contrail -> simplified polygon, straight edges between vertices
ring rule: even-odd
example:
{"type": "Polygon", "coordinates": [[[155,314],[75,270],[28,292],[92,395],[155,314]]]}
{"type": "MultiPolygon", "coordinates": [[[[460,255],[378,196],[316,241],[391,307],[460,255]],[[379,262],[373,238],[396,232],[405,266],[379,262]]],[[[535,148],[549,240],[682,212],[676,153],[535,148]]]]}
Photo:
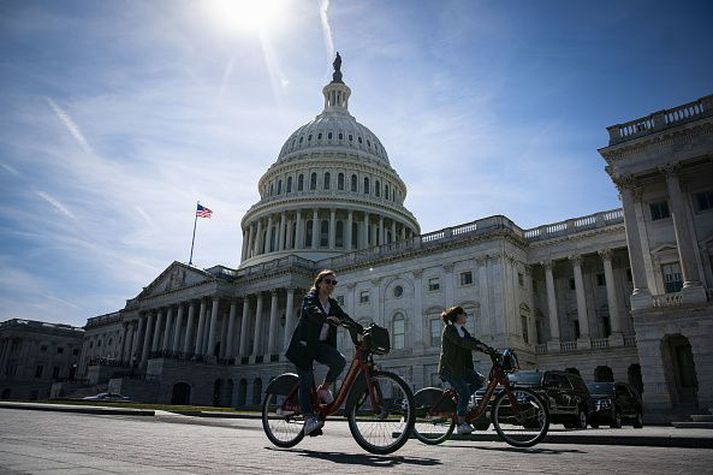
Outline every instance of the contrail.
{"type": "Polygon", "coordinates": [[[92,149],[86,140],[81,130],[74,120],[50,98],[46,97],[47,101],[51,108],[80,146],[87,154],[94,154],[92,149]]]}
{"type": "Polygon", "coordinates": [[[67,208],[61,203],[47,193],[42,191],[34,191],[37,195],[46,201],[61,213],[77,222],[78,220],[75,215],[67,208]]]}
{"type": "Polygon", "coordinates": [[[325,44],[327,54],[330,60],[335,56],[335,51],[332,30],[329,21],[328,14],[329,4],[329,0],[319,0],[319,8],[320,16],[325,44]]]}

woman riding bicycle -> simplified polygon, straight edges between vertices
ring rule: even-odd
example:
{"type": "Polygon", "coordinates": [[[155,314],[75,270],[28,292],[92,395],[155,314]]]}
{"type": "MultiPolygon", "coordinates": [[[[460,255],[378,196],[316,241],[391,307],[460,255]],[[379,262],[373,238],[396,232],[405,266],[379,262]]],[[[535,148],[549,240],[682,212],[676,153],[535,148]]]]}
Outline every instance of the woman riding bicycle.
{"type": "Polygon", "coordinates": [[[340,375],[346,364],[345,358],[336,348],[336,327],[332,325],[347,320],[357,325],[341,308],[335,299],[330,297],[337,283],[334,272],[330,270],[323,270],[318,274],[310,291],[303,299],[299,321],[291,338],[286,357],[296,366],[300,382],[298,398],[305,419],[304,428],[305,434],[309,434],[321,428],[323,424],[313,413],[311,394],[313,378],[313,362],[317,361],[330,367],[323,382],[317,389],[317,396],[323,403],[328,404],[334,400],[329,387],[340,375]]]}
{"type": "Polygon", "coordinates": [[[485,344],[470,335],[464,326],[467,320],[467,314],[461,306],[454,306],[442,312],[441,317],[445,325],[442,333],[441,344],[441,350],[438,368],[438,372],[441,378],[448,382],[458,393],[458,401],[456,409],[457,423],[457,434],[469,434],[475,429],[465,421],[470,396],[483,385],[481,378],[474,369],[471,351],[476,350],[488,354],[493,350],[485,344]]]}

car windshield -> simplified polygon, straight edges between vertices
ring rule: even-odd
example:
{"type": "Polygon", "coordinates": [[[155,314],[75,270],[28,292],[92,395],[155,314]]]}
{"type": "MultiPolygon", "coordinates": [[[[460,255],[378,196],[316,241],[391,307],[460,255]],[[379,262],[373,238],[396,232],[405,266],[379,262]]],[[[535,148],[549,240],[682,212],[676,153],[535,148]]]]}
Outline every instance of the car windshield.
{"type": "Polygon", "coordinates": [[[608,395],[613,394],[613,383],[603,383],[591,383],[587,385],[588,388],[591,394],[608,395]]]}
{"type": "Polygon", "coordinates": [[[512,373],[508,374],[508,378],[512,383],[529,384],[539,384],[542,377],[542,373],[538,371],[519,371],[512,373]]]}

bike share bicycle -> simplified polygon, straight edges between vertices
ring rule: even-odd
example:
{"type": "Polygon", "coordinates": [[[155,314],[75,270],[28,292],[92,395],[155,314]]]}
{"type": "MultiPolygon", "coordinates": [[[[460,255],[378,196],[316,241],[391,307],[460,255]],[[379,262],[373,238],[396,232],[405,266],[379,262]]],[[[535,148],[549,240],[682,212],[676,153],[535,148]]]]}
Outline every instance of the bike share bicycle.
{"type": "MultiPolygon", "coordinates": [[[[487,354],[491,357],[492,365],[489,376],[489,381],[482,399],[478,405],[468,411],[465,420],[469,423],[490,412],[490,419],[498,435],[508,444],[518,447],[530,447],[542,441],[545,437],[549,428],[550,418],[547,406],[539,396],[529,389],[513,387],[506,375],[520,368],[515,353],[510,349],[506,349],[501,352],[489,346],[487,354]]],[[[416,420],[413,431],[414,436],[422,442],[431,445],[439,444],[449,439],[456,425],[456,406],[458,399],[458,393],[451,388],[445,390],[434,387],[427,387],[416,392],[414,396],[416,407],[416,420]]]]}
{"type": "MultiPolygon", "coordinates": [[[[387,454],[396,451],[407,442],[415,421],[414,397],[408,384],[396,374],[378,370],[372,356],[386,354],[391,350],[388,330],[375,324],[365,328],[355,322],[343,321],[338,324],[348,329],[355,351],[350,368],[331,404],[322,404],[317,396],[314,380],[312,386],[312,401],[314,414],[322,421],[339,410],[345,402],[344,414],[348,421],[350,432],[357,443],[370,453],[387,454]]],[[[262,409],[262,426],[269,440],[278,447],[286,448],[297,445],[305,436],[303,429],[304,420],[298,399],[299,377],[293,373],[284,373],[273,380],[267,387],[262,409]]]]}

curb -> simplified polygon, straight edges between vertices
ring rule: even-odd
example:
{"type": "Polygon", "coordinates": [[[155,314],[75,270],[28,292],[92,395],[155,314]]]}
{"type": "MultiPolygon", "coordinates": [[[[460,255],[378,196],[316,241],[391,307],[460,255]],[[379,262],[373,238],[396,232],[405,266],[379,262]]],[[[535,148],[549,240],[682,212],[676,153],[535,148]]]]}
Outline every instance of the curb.
{"type": "Polygon", "coordinates": [[[155,416],[155,411],[151,410],[127,408],[102,407],[98,406],[68,405],[32,403],[10,402],[0,402],[0,408],[7,409],[30,410],[56,412],[76,413],[100,415],[117,415],[140,416],[155,416]]]}

